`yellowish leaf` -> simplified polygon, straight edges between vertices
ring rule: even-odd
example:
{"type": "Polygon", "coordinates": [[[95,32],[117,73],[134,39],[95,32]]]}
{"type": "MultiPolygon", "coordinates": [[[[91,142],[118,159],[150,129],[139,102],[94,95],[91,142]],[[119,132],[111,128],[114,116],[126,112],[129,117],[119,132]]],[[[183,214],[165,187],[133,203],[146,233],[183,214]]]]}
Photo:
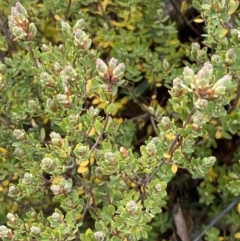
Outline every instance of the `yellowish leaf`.
{"type": "Polygon", "coordinates": [[[219,131],[223,130],[223,126],[217,126],[217,128],[219,131]]]}
{"type": "Polygon", "coordinates": [[[140,130],[144,127],[146,122],[140,121],[139,122],[139,128],[140,130]]]}
{"type": "Polygon", "coordinates": [[[62,177],[63,176],[57,176],[53,178],[52,183],[53,184],[58,184],[60,180],[62,177]]]}
{"type": "Polygon", "coordinates": [[[153,129],[152,125],[148,125],[147,128],[147,134],[150,135],[151,135],[152,131],[153,133],[153,129]]]}
{"type": "Polygon", "coordinates": [[[179,45],[179,43],[180,43],[178,39],[173,39],[172,41],[171,39],[169,43],[172,45],[179,45]]]}
{"type": "Polygon", "coordinates": [[[237,9],[239,5],[239,1],[234,0],[230,0],[229,7],[230,7],[228,11],[229,16],[230,15],[234,13],[237,9]]]}
{"type": "Polygon", "coordinates": [[[61,17],[57,14],[56,15],[55,13],[54,18],[59,21],[60,19],[61,21],[61,17]]]}
{"type": "Polygon", "coordinates": [[[218,175],[214,172],[212,168],[210,168],[208,172],[208,175],[210,182],[216,181],[215,180],[217,176],[218,175]]]}
{"type": "Polygon", "coordinates": [[[87,234],[91,234],[92,232],[93,231],[89,228],[88,228],[85,233],[87,234]]]}
{"type": "Polygon", "coordinates": [[[101,179],[97,178],[96,177],[94,181],[98,184],[102,181],[101,179]]]}
{"type": "Polygon", "coordinates": [[[157,95],[156,97],[156,94],[153,94],[151,97],[151,99],[156,99],[157,95]]]}
{"type": "Polygon", "coordinates": [[[172,133],[168,133],[170,134],[165,134],[166,139],[170,140],[174,140],[176,137],[176,135],[172,133]]]}
{"type": "Polygon", "coordinates": [[[218,124],[217,123],[217,121],[215,120],[210,120],[209,122],[214,125],[218,124]]]}
{"type": "Polygon", "coordinates": [[[87,81],[86,88],[87,93],[89,93],[91,89],[92,85],[92,80],[90,79],[87,81]]]}
{"type": "Polygon", "coordinates": [[[127,97],[123,97],[120,101],[121,104],[123,105],[127,103],[128,102],[128,98],[127,97]]]}
{"type": "Polygon", "coordinates": [[[19,208],[18,203],[14,202],[11,208],[12,213],[13,212],[16,212],[19,208]]]}
{"type": "Polygon", "coordinates": [[[29,224],[27,223],[25,223],[25,228],[28,232],[30,229],[29,224]]]}
{"type": "Polygon", "coordinates": [[[197,18],[193,20],[195,21],[193,22],[200,23],[204,22],[205,21],[201,18],[197,18]]]}
{"type": "Polygon", "coordinates": [[[81,188],[80,187],[77,191],[77,194],[80,195],[84,193],[84,190],[81,188]]]}
{"type": "Polygon", "coordinates": [[[128,30],[133,31],[135,28],[133,25],[129,24],[126,25],[127,29],[130,29],[128,30]]]}
{"type": "Polygon", "coordinates": [[[122,124],[123,122],[123,118],[114,118],[114,121],[119,124],[122,124]]]}
{"type": "Polygon", "coordinates": [[[215,138],[218,139],[219,139],[223,136],[222,135],[221,131],[217,130],[215,134],[215,138]]]}
{"type": "Polygon", "coordinates": [[[238,203],[237,210],[238,208],[238,212],[240,215],[240,203],[238,203]]]}
{"type": "Polygon", "coordinates": [[[223,175],[222,178],[227,181],[229,181],[229,176],[225,175],[223,175]]]}
{"type": "Polygon", "coordinates": [[[9,185],[9,180],[4,180],[2,183],[3,186],[5,187],[9,185]]]}
{"type": "Polygon", "coordinates": [[[132,182],[131,183],[131,187],[136,187],[136,184],[132,182]]]}
{"type": "Polygon", "coordinates": [[[171,170],[174,175],[177,171],[178,169],[178,166],[175,164],[174,163],[171,167],[171,170]]]}
{"type": "Polygon", "coordinates": [[[223,28],[219,33],[218,35],[221,39],[222,38],[228,33],[228,30],[223,28]]]}
{"type": "Polygon", "coordinates": [[[11,176],[11,180],[17,180],[19,177],[17,173],[14,173],[12,177],[11,176]]]}
{"type": "Polygon", "coordinates": [[[156,99],[152,99],[150,105],[151,107],[156,108],[158,106],[159,106],[158,100],[156,99]]]}
{"type": "Polygon", "coordinates": [[[42,116],[41,118],[44,124],[46,124],[49,120],[50,119],[46,116],[42,116]]]}
{"type": "Polygon", "coordinates": [[[109,0],[103,0],[105,1],[101,1],[103,2],[101,3],[103,7],[105,13],[106,8],[108,4],[109,0]]]}
{"type": "Polygon", "coordinates": [[[91,166],[94,162],[94,157],[91,157],[90,160],[90,164],[91,166]]]}
{"type": "Polygon", "coordinates": [[[82,167],[86,167],[89,163],[89,160],[87,160],[85,161],[80,163],[81,168],[82,167]]]}
{"type": "Polygon", "coordinates": [[[100,14],[98,15],[102,16],[102,12],[100,11],[95,11],[95,14],[100,14]]]}
{"type": "Polygon", "coordinates": [[[185,12],[187,9],[187,1],[185,0],[183,2],[182,0],[180,11],[182,12],[180,13],[185,13],[185,12]]]}
{"type": "Polygon", "coordinates": [[[6,149],[2,147],[0,147],[0,152],[3,152],[1,153],[6,154],[8,152],[7,149],[6,149]]]}
{"type": "Polygon", "coordinates": [[[95,128],[93,127],[89,129],[87,133],[88,133],[88,136],[93,136],[95,133],[95,128]]]}
{"type": "Polygon", "coordinates": [[[95,98],[91,101],[93,102],[91,103],[95,105],[100,103],[100,101],[101,103],[100,98],[95,98]]]}
{"type": "MultiPolygon", "coordinates": [[[[148,188],[143,186],[141,186],[141,192],[144,193],[148,193],[148,188]]],[[[140,200],[140,202],[139,205],[141,202],[140,200]]]]}
{"type": "Polygon", "coordinates": [[[82,123],[79,123],[78,126],[78,130],[81,131],[82,129],[82,123]]]}
{"type": "Polygon", "coordinates": [[[98,104],[98,108],[101,109],[103,109],[105,105],[106,104],[102,102],[98,104]]]}
{"type": "Polygon", "coordinates": [[[163,154],[164,158],[169,159],[171,158],[171,155],[167,153],[165,153],[163,154]]]}
{"type": "Polygon", "coordinates": [[[65,158],[69,156],[69,154],[67,152],[63,151],[61,153],[60,151],[58,155],[63,158],[65,158]]]}
{"type": "Polygon", "coordinates": [[[84,173],[88,171],[88,167],[80,166],[79,167],[77,171],[79,173],[84,173]]]}
{"type": "Polygon", "coordinates": [[[106,48],[110,46],[111,47],[115,46],[113,45],[115,44],[111,41],[103,41],[105,42],[100,42],[97,44],[101,47],[106,48]]]}
{"type": "Polygon", "coordinates": [[[112,25],[113,25],[117,27],[125,27],[126,25],[126,23],[125,22],[121,22],[121,23],[113,20],[111,21],[112,25]]]}
{"type": "Polygon", "coordinates": [[[234,237],[237,239],[240,239],[240,232],[236,232],[238,233],[235,233],[234,237]]]}

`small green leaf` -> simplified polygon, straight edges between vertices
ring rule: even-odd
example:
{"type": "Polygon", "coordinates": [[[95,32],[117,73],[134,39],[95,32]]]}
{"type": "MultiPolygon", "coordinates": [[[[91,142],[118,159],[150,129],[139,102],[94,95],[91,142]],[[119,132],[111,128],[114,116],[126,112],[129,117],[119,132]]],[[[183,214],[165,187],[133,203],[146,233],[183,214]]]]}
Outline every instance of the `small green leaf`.
{"type": "Polygon", "coordinates": [[[105,93],[103,91],[99,91],[99,93],[100,97],[103,102],[106,102],[107,100],[105,93]]]}
{"type": "Polygon", "coordinates": [[[229,7],[230,7],[228,11],[229,16],[230,15],[234,13],[237,9],[239,5],[239,1],[231,0],[230,0],[229,7]]]}
{"type": "Polygon", "coordinates": [[[115,111],[116,107],[117,106],[113,103],[112,103],[107,107],[106,112],[107,114],[111,114],[115,111]]]}
{"type": "Polygon", "coordinates": [[[201,8],[205,10],[210,10],[211,5],[209,4],[203,4],[202,3],[201,8]]]}
{"type": "Polygon", "coordinates": [[[44,128],[41,128],[40,131],[40,138],[41,142],[43,142],[46,136],[46,133],[44,128]]]}
{"type": "Polygon", "coordinates": [[[115,211],[115,207],[113,205],[109,205],[108,208],[108,210],[109,214],[113,215],[115,211]]]}
{"type": "Polygon", "coordinates": [[[103,125],[97,120],[96,119],[95,124],[94,126],[97,133],[100,134],[103,128],[103,125]]]}
{"type": "Polygon", "coordinates": [[[147,81],[146,80],[141,82],[140,81],[140,85],[139,83],[138,85],[134,90],[135,96],[138,97],[142,95],[148,88],[149,86],[147,81]]]}
{"type": "Polygon", "coordinates": [[[201,10],[201,4],[197,1],[193,1],[192,4],[195,9],[200,10],[201,10]]]}
{"type": "Polygon", "coordinates": [[[98,222],[96,222],[95,225],[96,230],[98,231],[102,231],[104,229],[104,225],[102,223],[98,222]]]}
{"type": "Polygon", "coordinates": [[[224,28],[220,28],[217,32],[219,37],[222,38],[228,33],[228,30],[224,28]]]}

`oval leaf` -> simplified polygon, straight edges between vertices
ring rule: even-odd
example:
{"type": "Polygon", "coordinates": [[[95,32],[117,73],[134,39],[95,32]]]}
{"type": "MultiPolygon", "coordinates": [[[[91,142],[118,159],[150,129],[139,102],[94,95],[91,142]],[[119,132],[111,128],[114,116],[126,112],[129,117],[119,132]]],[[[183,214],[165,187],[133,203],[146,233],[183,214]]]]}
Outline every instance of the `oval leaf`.
{"type": "Polygon", "coordinates": [[[88,171],[88,167],[85,167],[80,165],[77,171],[79,173],[84,173],[88,171]]]}
{"type": "Polygon", "coordinates": [[[95,129],[98,134],[100,134],[103,128],[103,126],[97,119],[95,122],[95,129]]]}
{"type": "Polygon", "coordinates": [[[116,109],[116,105],[113,103],[112,103],[107,107],[106,112],[108,114],[113,114],[116,109]]]}
{"type": "Polygon", "coordinates": [[[218,35],[221,39],[222,38],[228,33],[228,30],[223,28],[219,31],[218,35]]]}
{"type": "Polygon", "coordinates": [[[193,22],[200,23],[204,22],[204,20],[200,18],[197,18],[193,20],[195,21],[193,22]]]}
{"type": "Polygon", "coordinates": [[[239,5],[239,1],[237,1],[231,0],[229,5],[230,7],[228,11],[229,16],[230,15],[234,13],[237,9],[239,5]]]}
{"type": "Polygon", "coordinates": [[[177,171],[178,169],[178,166],[175,164],[174,163],[171,167],[171,170],[174,175],[177,171]]]}

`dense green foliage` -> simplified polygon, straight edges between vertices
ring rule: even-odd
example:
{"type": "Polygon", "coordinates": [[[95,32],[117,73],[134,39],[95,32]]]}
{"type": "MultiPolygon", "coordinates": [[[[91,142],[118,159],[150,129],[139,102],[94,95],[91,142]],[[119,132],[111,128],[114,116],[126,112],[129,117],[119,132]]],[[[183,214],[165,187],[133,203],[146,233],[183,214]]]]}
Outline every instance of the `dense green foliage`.
{"type": "MultiPolygon", "coordinates": [[[[0,18],[2,29],[0,40],[1,60],[0,64],[1,114],[0,152],[1,156],[0,173],[0,198],[2,205],[0,212],[0,237],[3,241],[32,240],[80,240],[84,241],[99,240],[125,241],[146,240],[173,240],[172,211],[178,201],[188,212],[190,222],[187,235],[193,239],[211,220],[240,195],[239,164],[240,151],[239,146],[240,122],[239,102],[240,90],[240,59],[239,2],[234,0],[208,0],[194,1],[184,9],[186,2],[182,1],[178,14],[179,23],[186,23],[194,29],[195,39],[190,36],[183,41],[177,25],[163,10],[169,1],[147,0],[119,1],[115,0],[31,1],[24,0],[20,2],[0,0],[0,18]],[[195,10],[195,19],[186,19],[187,12],[195,10]],[[194,28],[204,23],[201,31],[194,28]]],[[[205,240],[234,240],[240,237],[240,204],[220,220],[219,225],[210,229],[205,235],[205,240]]],[[[178,224],[175,219],[175,233],[183,240],[178,229],[178,224]]]]}

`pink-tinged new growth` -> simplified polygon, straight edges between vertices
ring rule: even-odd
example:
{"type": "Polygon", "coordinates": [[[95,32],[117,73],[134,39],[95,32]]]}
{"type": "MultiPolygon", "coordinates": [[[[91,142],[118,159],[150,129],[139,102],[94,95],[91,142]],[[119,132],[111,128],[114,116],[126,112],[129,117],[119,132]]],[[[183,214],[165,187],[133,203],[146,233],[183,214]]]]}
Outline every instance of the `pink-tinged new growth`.
{"type": "Polygon", "coordinates": [[[98,58],[96,62],[96,68],[98,72],[99,76],[100,75],[103,79],[104,77],[107,73],[108,69],[108,67],[104,62],[104,61],[98,58]]]}
{"type": "Polygon", "coordinates": [[[50,137],[52,141],[52,144],[57,146],[61,147],[63,143],[63,141],[60,135],[61,134],[59,134],[55,132],[51,132],[50,137]]]}
{"type": "Polygon", "coordinates": [[[111,58],[109,62],[109,67],[112,68],[112,69],[116,67],[118,63],[118,60],[114,58],[111,58]]]}
{"type": "Polygon", "coordinates": [[[20,2],[15,3],[15,7],[12,7],[11,11],[11,15],[8,18],[9,22],[9,26],[11,31],[16,37],[18,39],[27,41],[31,40],[34,35],[35,37],[35,35],[37,31],[36,27],[33,23],[29,23],[28,19],[27,18],[27,12],[20,2]]]}
{"type": "Polygon", "coordinates": [[[118,80],[119,80],[123,77],[125,69],[125,64],[123,63],[118,64],[115,68],[114,68],[112,73],[112,77],[117,79],[118,80]]]}

